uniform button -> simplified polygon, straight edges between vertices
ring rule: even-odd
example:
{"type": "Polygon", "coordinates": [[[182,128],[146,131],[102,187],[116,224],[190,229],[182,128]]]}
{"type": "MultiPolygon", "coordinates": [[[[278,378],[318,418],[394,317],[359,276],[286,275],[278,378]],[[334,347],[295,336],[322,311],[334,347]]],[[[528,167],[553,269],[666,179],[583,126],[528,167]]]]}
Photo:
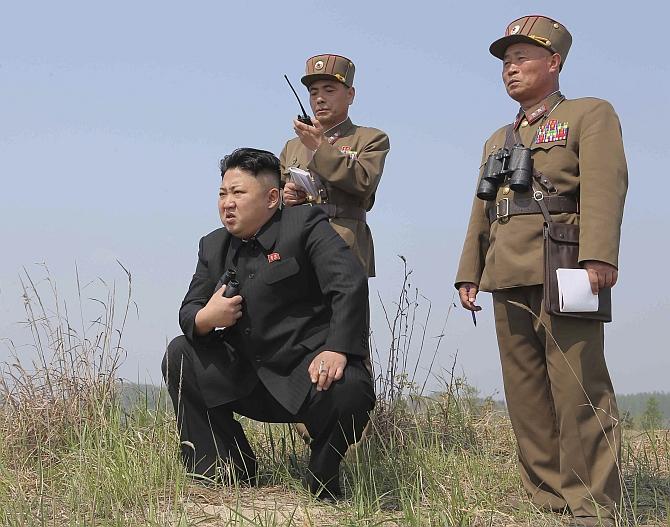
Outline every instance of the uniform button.
{"type": "Polygon", "coordinates": [[[503,195],[508,195],[510,191],[510,187],[506,187],[508,186],[504,187],[503,187],[502,191],[503,195]]]}
{"type": "Polygon", "coordinates": [[[527,127],[528,125],[528,121],[524,119],[521,123],[521,127],[527,127]]]}
{"type": "Polygon", "coordinates": [[[249,328],[245,328],[243,332],[246,335],[250,335],[251,331],[251,329],[249,328]]]}
{"type": "Polygon", "coordinates": [[[248,277],[249,279],[253,279],[255,276],[255,274],[254,273],[250,273],[248,277]]]}
{"type": "Polygon", "coordinates": [[[262,362],[261,361],[261,360],[258,356],[256,359],[255,357],[255,362],[258,363],[262,362]]]}

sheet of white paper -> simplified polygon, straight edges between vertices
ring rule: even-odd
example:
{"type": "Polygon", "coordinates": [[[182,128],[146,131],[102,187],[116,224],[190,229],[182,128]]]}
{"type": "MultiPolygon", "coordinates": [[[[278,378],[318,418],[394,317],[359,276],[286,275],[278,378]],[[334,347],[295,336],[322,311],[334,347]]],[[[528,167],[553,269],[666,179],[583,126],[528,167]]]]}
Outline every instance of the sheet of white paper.
{"type": "Polygon", "coordinates": [[[310,196],[314,197],[318,196],[318,190],[309,172],[299,168],[295,167],[290,167],[289,171],[291,179],[297,186],[310,196]]]}
{"type": "Polygon", "coordinates": [[[598,311],[599,305],[599,296],[592,293],[587,271],[584,269],[572,269],[560,268],[556,270],[559,293],[560,308],[562,312],[594,312],[598,311]]]}

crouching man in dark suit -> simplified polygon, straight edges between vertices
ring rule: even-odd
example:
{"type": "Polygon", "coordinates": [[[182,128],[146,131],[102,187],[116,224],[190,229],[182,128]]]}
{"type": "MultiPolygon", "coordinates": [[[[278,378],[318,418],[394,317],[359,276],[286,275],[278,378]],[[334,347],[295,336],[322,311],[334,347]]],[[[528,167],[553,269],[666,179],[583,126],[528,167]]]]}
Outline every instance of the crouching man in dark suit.
{"type": "Polygon", "coordinates": [[[368,329],[366,325],[367,277],[360,263],[330,225],[326,214],[318,207],[302,206],[279,210],[280,167],[278,159],[270,152],[240,147],[221,161],[221,182],[218,205],[223,227],[201,238],[197,266],[178,316],[184,334],[170,342],[161,367],[177,416],[183,460],[188,470],[208,478],[256,483],[257,459],[234,412],[262,422],[305,422],[312,439],[308,486],[315,495],[332,500],[340,495],[338,468],[348,445],[358,441],[375,401],[372,381],[361,360],[368,356],[368,329]],[[228,268],[236,271],[241,293],[231,298],[224,297],[226,286],[219,287],[219,279],[228,268]]]}

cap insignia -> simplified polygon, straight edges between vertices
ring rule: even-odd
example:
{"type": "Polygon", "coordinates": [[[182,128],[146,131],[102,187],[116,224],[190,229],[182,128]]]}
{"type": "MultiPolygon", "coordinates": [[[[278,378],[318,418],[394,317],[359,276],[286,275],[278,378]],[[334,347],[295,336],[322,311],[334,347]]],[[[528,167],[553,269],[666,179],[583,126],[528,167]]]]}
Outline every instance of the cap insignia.
{"type": "Polygon", "coordinates": [[[535,144],[547,143],[565,140],[567,139],[568,131],[569,127],[567,122],[559,122],[555,119],[552,119],[547,122],[538,128],[535,140],[535,144]]]}
{"type": "Polygon", "coordinates": [[[513,35],[517,34],[520,30],[521,29],[520,25],[516,25],[510,29],[510,34],[513,35]]]}
{"type": "Polygon", "coordinates": [[[324,62],[321,60],[320,60],[315,63],[314,68],[316,70],[320,70],[324,68],[324,62]]]}

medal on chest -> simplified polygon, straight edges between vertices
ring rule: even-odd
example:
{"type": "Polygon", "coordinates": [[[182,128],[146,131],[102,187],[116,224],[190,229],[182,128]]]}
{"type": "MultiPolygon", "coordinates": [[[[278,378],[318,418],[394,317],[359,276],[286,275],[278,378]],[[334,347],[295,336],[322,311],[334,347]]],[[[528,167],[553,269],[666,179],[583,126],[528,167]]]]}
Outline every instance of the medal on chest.
{"type": "Polygon", "coordinates": [[[351,149],[351,146],[348,146],[344,145],[339,147],[339,151],[344,155],[348,157],[353,160],[354,159],[356,159],[357,155],[358,152],[351,149]]]}
{"type": "Polygon", "coordinates": [[[568,122],[560,122],[555,119],[549,120],[538,128],[534,142],[537,144],[549,143],[553,142],[566,140],[567,138],[569,127],[568,122]]]}

